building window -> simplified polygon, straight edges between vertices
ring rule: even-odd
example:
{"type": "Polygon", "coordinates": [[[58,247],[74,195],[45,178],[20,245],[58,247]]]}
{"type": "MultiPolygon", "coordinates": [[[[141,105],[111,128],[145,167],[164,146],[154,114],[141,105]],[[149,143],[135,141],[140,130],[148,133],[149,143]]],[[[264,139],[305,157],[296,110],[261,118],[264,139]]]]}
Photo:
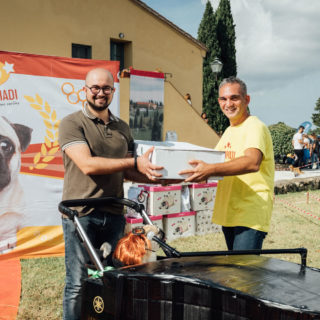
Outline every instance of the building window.
{"type": "Polygon", "coordinates": [[[91,59],[92,57],[92,47],[87,45],[76,44],[72,44],[72,58],[78,58],[91,59]]]}
{"type": "Polygon", "coordinates": [[[123,70],[124,68],[124,59],[125,43],[123,42],[118,42],[110,40],[110,60],[115,61],[120,61],[120,70],[123,70]]]}

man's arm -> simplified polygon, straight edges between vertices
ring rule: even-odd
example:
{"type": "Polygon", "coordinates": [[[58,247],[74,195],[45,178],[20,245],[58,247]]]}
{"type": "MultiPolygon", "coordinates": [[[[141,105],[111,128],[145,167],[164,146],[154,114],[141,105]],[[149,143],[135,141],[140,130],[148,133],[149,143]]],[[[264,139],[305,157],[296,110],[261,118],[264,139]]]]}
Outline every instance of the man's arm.
{"type": "MultiPolygon", "coordinates": [[[[84,143],[71,145],[64,150],[66,154],[79,168],[85,175],[99,175],[110,174],[115,172],[124,171],[134,168],[134,158],[126,158],[116,159],[100,157],[92,157],[89,147],[84,143]]],[[[146,153],[141,156],[137,158],[137,167],[140,172],[148,177],[151,181],[155,181],[154,177],[161,177],[161,174],[156,171],[160,170],[164,167],[153,165],[149,160],[149,155],[153,152],[153,148],[150,148],[146,153]]]]}
{"type": "Polygon", "coordinates": [[[197,182],[202,181],[207,179],[211,176],[230,176],[244,174],[253,172],[257,172],[260,168],[260,166],[263,156],[262,152],[258,149],[254,148],[249,148],[245,150],[244,155],[238,158],[223,163],[209,164],[199,160],[192,160],[188,162],[195,167],[194,168],[181,171],[179,174],[191,174],[191,176],[186,179],[185,178],[185,182],[190,182],[192,181],[197,182]]]}
{"type": "MultiPolygon", "coordinates": [[[[131,168],[124,170],[124,175],[125,179],[136,182],[145,183],[160,183],[160,181],[156,179],[154,179],[155,176],[152,176],[152,171],[151,173],[152,179],[153,180],[149,179],[149,176],[141,173],[141,170],[150,163],[149,159],[149,155],[148,157],[138,157],[137,160],[137,171],[136,169],[131,167],[131,168]]],[[[161,176],[161,174],[156,176],[159,176],[157,177],[161,176]]],[[[149,151],[148,156],[150,153],[149,151]]],[[[161,169],[163,168],[162,166],[161,169]]]]}

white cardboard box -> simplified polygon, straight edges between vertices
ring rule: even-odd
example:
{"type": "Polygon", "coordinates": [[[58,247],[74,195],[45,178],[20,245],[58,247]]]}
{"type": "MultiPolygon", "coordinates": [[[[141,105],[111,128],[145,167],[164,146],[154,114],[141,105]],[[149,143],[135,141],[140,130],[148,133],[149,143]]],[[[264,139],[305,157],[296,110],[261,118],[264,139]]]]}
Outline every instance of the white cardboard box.
{"type": "Polygon", "coordinates": [[[166,238],[170,241],[181,237],[194,236],[195,234],[195,218],[196,212],[192,211],[190,212],[183,212],[175,214],[167,215],[163,215],[163,226],[166,238]]]}
{"type": "MultiPolygon", "coordinates": [[[[155,147],[150,160],[153,164],[162,165],[165,168],[159,172],[163,174],[161,178],[168,179],[184,179],[187,177],[178,174],[181,170],[193,168],[188,162],[194,159],[201,160],[208,163],[220,163],[225,161],[225,152],[207,148],[188,143],[169,141],[161,142],[137,140],[135,142],[135,155],[139,156],[145,153],[150,147],[155,146],[155,147]]],[[[210,180],[218,180],[222,177],[210,177],[210,180]]]]}
{"type": "Polygon", "coordinates": [[[212,222],[212,217],[213,211],[211,210],[202,210],[196,212],[196,235],[202,235],[207,234],[220,232],[222,231],[222,227],[213,223],[212,222]]]}
{"type": "Polygon", "coordinates": [[[143,187],[144,191],[148,193],[147,210],[148,215],[152,216],[159,215],[179,213],[181,209],[181,185],[161,186],[139,185],[139,187],[143,187]]]}
{"type": "Polygon", "coordinates": [[[195,211],[204,210],[212,210],[214,206],[215,197],[217,188],[217,184],[218,183],[215,182],[211,183],[207,183],[203,184],[195,183],[189,185],[191,209],[195,211]]]}
{"type": "MultiPolygon", "coordinates": [[[[140,218],[126,217],[126,219],[125,234],[126,234],[132,231],[133,228],[137,227],[141,227],[144,225],[143,220],[144,219],[140,218]]],[[[159,216],[149,216],[150,219],[154,225],[155,225],[162,230],[163,230],[163,219],[162,215],[157,215],[159,216]]]]}

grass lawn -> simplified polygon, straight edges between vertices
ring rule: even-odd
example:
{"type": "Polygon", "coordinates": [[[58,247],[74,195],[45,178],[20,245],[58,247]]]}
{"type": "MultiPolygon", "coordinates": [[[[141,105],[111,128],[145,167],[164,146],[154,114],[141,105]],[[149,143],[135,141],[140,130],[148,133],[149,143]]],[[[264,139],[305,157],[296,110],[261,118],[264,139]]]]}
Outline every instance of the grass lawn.
{"type": "MultiPolygon", "coordinates": [[[[294,193],[276,196],[271,223],[271,229],[264,243],[263,249],[290,248],[304,247],[308,249],[308,254],[307,265],[313,267],[320,268],[320,239],[319,235],[320,227],[320,191],[310,191],[308,198],[306,192],[294,193]]],[[[62,319],[62,297],[64,277],[64,258],[42,258],[40,259],[33,259],[21,260],[22,272],[22,288],[19,312],[17,319],[44,320],[62,319]]],[[[178,239],[168,243],[180,251],[202,251],[227,250],[222,233],[216,233],[200,236],[196,236],[178,239]]],[[[300,255],[276,255],[272,257],[298,263],[300,263],[300,255]]]]}

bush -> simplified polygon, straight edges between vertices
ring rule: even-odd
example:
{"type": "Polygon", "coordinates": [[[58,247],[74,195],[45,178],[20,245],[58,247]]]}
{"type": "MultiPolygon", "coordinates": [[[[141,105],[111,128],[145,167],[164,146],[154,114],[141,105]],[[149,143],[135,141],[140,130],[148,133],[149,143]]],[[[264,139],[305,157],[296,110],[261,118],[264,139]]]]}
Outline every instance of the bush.
{"type": "Polygon", "coordinates": [[[288,126],[285,123],[281,122],[277,123],[279,124],[270,125],[269,128],[273,142],[274,155],[276,162],[280,162],[280,160],[285,158],[284,157],[289,153],[293,153],[292,141],[293,135],[294,135],[296,131],[297,130],[293,128],[288,126]]]}

